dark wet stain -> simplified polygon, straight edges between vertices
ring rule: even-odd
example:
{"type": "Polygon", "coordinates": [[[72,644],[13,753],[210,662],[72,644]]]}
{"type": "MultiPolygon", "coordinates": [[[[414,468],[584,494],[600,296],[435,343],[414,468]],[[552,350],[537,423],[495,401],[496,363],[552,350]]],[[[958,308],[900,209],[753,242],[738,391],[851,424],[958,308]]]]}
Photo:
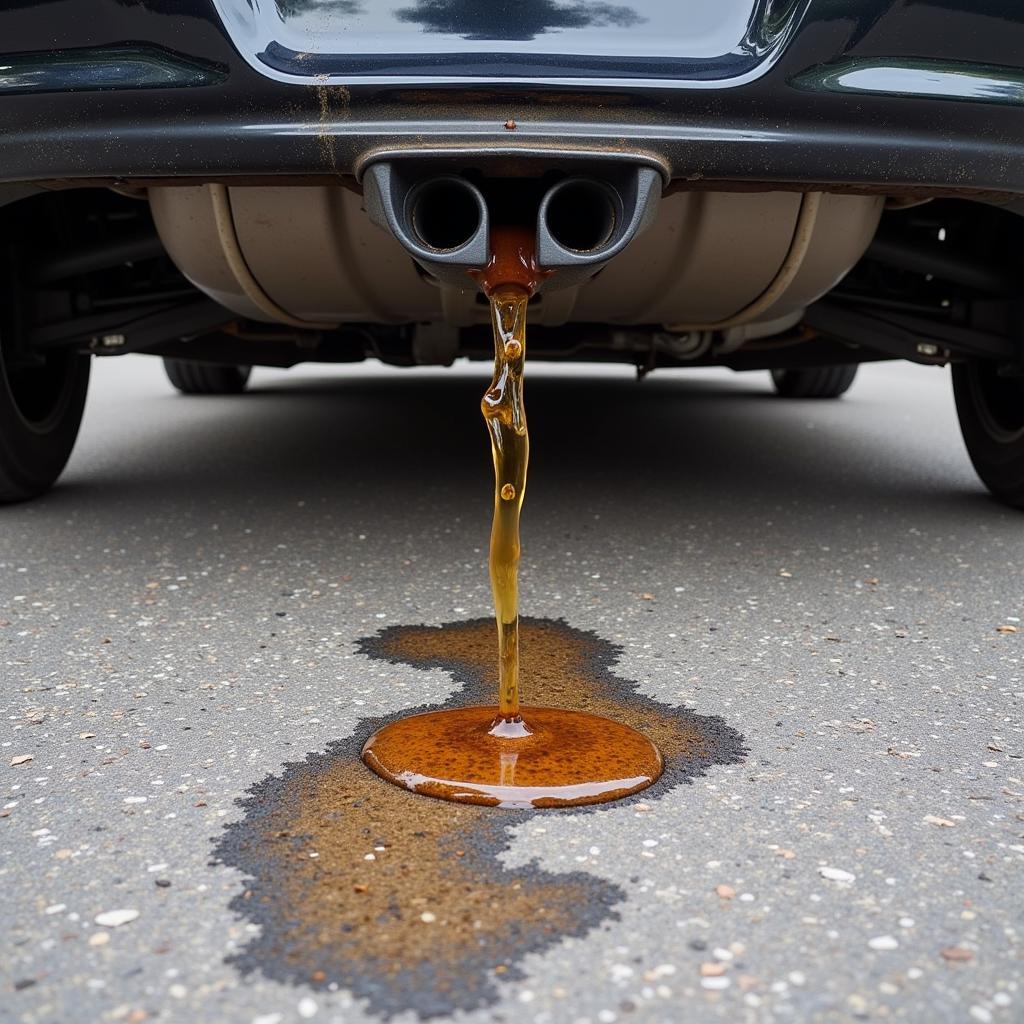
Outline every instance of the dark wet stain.
{"type": "MultiPolygon", "coordinates": [[[[371,1012],[387,1018],[409,1010],[426,1019],[497,1002],[500,982],[524,978],[519,964],[526,953],[543,951],[568,936],[580,936],[618,916],[615,908],[626,896],[620,887],[582,871],[555,874],[533,863],[521,868],[503,868],[497,857],[509,847],[509,830],[534,815],[568,813],[555,810],[504,811],[430,799],[384,783],[358,760],[365,738],[396,716],[362,720],[353,735],[255,785],[241,802],[245,817],[227,827],[215,851],[216,861],[244,872],[248,886],[230,906],[262,931],[229,960],[244,973],[258,972],[275,981],[351,991],[371,1012]]],[[[522,619],[523,674],[531,703],[578,709],[618,719],[650,736],[665,754],[665,772],[653,786],[619,804],[575,809],[570,813],[609,813],[625,802],[650,801],[716,765],[739,762],[745,753],[742,736],[719,719],[663,704],[638,692],[636,683],[614,675],[611,668],[621,652],[616,645],[559,621],[522,619]]],[[[361,652],[371,658],[422,669],[443,668],[463,686],[443,707],[492,703],[497,688],[493,620],[485,619],[436,626],[391,627],[359,642],[361,652]]]]}

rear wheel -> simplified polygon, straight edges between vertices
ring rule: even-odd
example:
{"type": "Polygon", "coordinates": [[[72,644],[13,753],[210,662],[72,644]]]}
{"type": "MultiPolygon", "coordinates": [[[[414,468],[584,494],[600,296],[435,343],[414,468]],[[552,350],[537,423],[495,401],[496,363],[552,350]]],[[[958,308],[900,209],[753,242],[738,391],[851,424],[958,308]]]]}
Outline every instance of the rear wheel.
{"type": "Polygon", "coordinates": [[[87,394],[91,357],[67,348],[40,354],[28,350],[27,335],[34,317],[32,297],[21,285],[20,274],[24,253],[13,247],[6,247],[0,257],[0,503],[20,501],[37,496],[53,485],[69,458],[79,430],[87,394]]]}
{"type": "Polygon", "coordinates": [[[16,358],[11,338],[0,335],[0,503],[20,501],[37,496],[52,486],[64,468],[76,440],[84,409],[90,370],[90,356],[67,351],[52,354],[35,364],[16,358]]]}
{"type": "Polygon", "coordinates": [[[223,365],[195,361],[165,358],[163,361],[166,374],[172,385],[179,391],[185,394],[200,394],[215,395],[238,394],[244,390],[251,372],[251,366],[223,365]]]}
{"type": "Polygon", "coordinates": [[[772,370],[771,375],[777,393],[782,397],[795,398],[836,398],[842,395],[852,386],[857,370],[857,364],[814,368],[796,369],[772,370]]]}
{"type": "Polygon", "coordinates": [[[1015,508],[1024,508],[1024,380],[1018,377],[1000,377],[996,364],[989,361],[976,360],[952,365],[954,394],[961,430],[969,456],[981,480],[996,498],[1015,508]]]}

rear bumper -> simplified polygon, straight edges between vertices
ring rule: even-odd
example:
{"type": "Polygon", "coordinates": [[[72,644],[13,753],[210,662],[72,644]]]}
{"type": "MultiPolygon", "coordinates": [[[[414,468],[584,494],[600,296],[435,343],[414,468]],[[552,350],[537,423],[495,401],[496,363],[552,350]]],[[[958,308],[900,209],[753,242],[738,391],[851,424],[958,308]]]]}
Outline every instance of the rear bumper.
{"type": "Polygon", "coordinates": [[[292,52],[287,70],[264,68],[229,35],[211,0],[170,0],[127,6],[116,0],[66,0],[0,12],[0,137],[0,181],[45,181],[327,179],[358,174],[370,159],[418,150],[474,163],[483,155],[517,174],[534,157],[547,168],[574,156],[614,155],[651,162],[682,187],[818,186],[906,194],[1024,193],[1024,16],[998,0],[886,5],[875,0],[841,4],[812,0],[780,44],[753,69],[734,76],[676,81],[588,77],[556,82],[464,75],[456,81],[413,75],[359,76],[328,54],[309,61],[310,76],[295,74],[304,64],[292,52]],[[69,8],[63,21],[54,9],[69,8]]]}

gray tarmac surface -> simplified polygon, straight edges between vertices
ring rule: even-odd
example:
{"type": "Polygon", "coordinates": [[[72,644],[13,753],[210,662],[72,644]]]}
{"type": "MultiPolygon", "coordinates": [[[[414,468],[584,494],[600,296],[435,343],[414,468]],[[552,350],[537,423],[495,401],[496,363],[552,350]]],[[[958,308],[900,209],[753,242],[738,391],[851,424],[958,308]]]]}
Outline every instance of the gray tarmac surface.
{"type": "MultiPolygon", "coordinates": [[[[1021,936],[1024,896],[1024,680],[1024,518],[990,501],[974,477],[958,436],[946,372],[910,366],[869,366],[841,402],[792,402],[771,398],[766,375],[659,374],[637,386],[622,369],[533,371],[526,395],[534,447],[524,524],[523,611],[564,621],[623,648],[614,670],[660,703],[720,718],[743,736],[747,756],[644,802],[513,819],[504,865],[583,873],[620,888],[626,896],[597,926],[521,958],[511,979],[493,978],[497,1000],[454,1015],[459,1022],[895,1021],[1008,1023],[1024,1019],[1021,936]]],[[[249,880],[212,856],[248,789],[350,734],[360,720],[447,698],[457,686],[448,673],[368,660],[356,642],[384,627],[477,618],[490,612],[485,557],[491,498],[489,457],[477,407],[488,366],[412,374],[369,367],[256,372],[250,394],[229,399],[174,396],[156,361],[130,357],[98,365],[80,443],[60,487],[42,501],[0,511],[0,892],[3,896],[0,1019],[23,1022],[184,1021],[274,1024],[379,1021],[351,992],[240,974],[234,963],[260,927],[229,907],[249,880]]],[[[412,1024],[413,1004],[391,1019],[412,1024]]]]}

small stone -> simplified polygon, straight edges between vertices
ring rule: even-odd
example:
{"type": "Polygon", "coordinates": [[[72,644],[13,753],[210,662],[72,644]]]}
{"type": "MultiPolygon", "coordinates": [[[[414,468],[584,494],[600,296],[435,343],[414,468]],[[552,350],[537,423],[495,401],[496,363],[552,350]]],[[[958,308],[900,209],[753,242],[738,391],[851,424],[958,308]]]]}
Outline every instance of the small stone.
{"type": "Polygon", "coordinates": [[[79,739],[88,739],[95,738],[97,734],[90,732],[83,732],[79,734],[79,739]]]}
{"type": "Polygon", "coordinates": [[[1011,624],[1004,624],[996,627],[996,632],[1003,634],[1012,634],[1018,632],[1018,627],[1011,624]]]}
{"type": "Polygon", "coordinates": [[[297,1005],[297,1011],[300,1017],[307,1019],[312,1018],[318,1011],[318,1005],[315,1000],[308,996],[302,998],[297,1005]]]}
{"type": "Polygon", "coordinates": [[[833,881],[841,883],[852,883],[857,879],[854,874],[839,868],[824,866],[819,869],[819,875],[824,878],[833,881]]]}
{"type": "Polygon", "coordinates": [[[719,898],[726,900],[730,900],[735,897],[736,893],[734,888],[726,884],[721,884],[716,886],[714,891],[719,898]]]}
{"type": "Polygon", "coordinates": [[[882,935],[871,938],[868,942],[868,945],[871,949],[879,951],[887,951],[896,949],[899,945],[898,941],[893,937],[888,935],[882,935]]]}
{"type": "Polygon", "coordinates": [[[172,884],[169,879],[159,878],[155,880],[155,886],[162,888],[169,888],[172,884]]]}
{"type": "Polygon", "coordinates": [[[93,947],[99,947],[107,944],[110,940],[109,932],[96,932],[88,939],[88,944],[93,947]]]}
{"type": "Polygon", "coordinates": [[[951,820],[933,815],[929,814],[923,818],[923,822],[939,827],[944,827],[948,828],[955,827],[955,822],[951,820]]]}
{"type": "Polygon", "coordinates": [[[700,977],[716,977],[724,975],[727,969],[725,963],[711,961],[702,963],[699,968],[700,977]]]}
{"type": "Polygon", "coordinates": [[[969,1016],[972,1020],[980,1022],[980,1024],[990,1024],[993,1018],[991,1012],[985,1007],[979,1005],[975,1005],[970,1007],[968,1012],[969,1016]]]}
{"type": "Polygon", "coordinates": [[[956,946],[944,947],[940,952],[941,957],[949,962],[966,962],[974,958],[972,951],[963,947],[956,946]]]}
{"type": "Polygon", "coordinates": [[[435,914],[429,911],[425,911],[419,915],[420,921],[428,924],[436,922],[437,919],[435,914]]]}
{"type": "Polygon", "coordinates": [[[102,926],[112,928],[118,927],[136,920],[139,916],[139,911],[134,909],[116,909],[110,911],[99,913],[94,919],[95,923],[102,926]]]}
{"type": "Polygon", "coordinates": [[[13,767],[28,763],[34,759],[33,755],[27,754],[13,756],[10,761],[10,766],[13,767]]]}
{"type": "Polygon", "coordinates": [[[710,990],[723,990],[729,987],[731,980],[727,977],[721,977],[708,977],[702,978],[700,983],[702,988],[710,990]]]}

